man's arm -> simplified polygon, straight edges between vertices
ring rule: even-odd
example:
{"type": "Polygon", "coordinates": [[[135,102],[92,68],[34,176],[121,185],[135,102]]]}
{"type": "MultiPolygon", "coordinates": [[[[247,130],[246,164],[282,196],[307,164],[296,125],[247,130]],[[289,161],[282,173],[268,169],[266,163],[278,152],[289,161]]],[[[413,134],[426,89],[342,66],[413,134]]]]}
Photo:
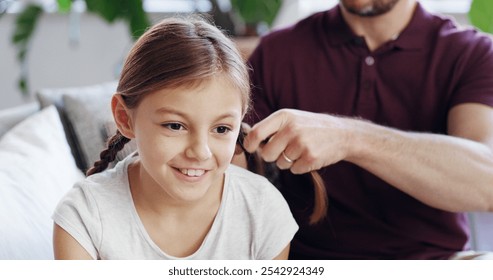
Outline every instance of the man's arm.
{"type": "Polygon", "coordinates": [[[369,127],[368,135],[359,137],[359,145],[364,147],[359,153],[349,160],[378,176],[392,185],[425,203],[434,207],[450,211],[493,211],[493,108],[478,104],[464,104],[455,107],[450,111],[448,121],[448,133],[452,136],[423,133],[409,133],[378,127],[369,127]]]}
{"type": "Polygon", "coordinates": [[[404,192],[433,207],[449,211],[493,211],[493,108],[484,105],[468,103],[456,106],[450,111],[448,121],[448,135],[407,132],[381,126],[363,120],[285,109],[276,112],[254,126],[245,140],[245,147],[250,151],[257,149],[260,142],[270,136],[270,141],[262,148],[261,155],[267,161],[275,161],[280,168],[289,169],[294,173],[305,173],[344,160],[351,162],[369,171],[404,192]],[[284,152],[291,159],[296,160],[292,164],[286,161],[280,153],[284,152]]]}

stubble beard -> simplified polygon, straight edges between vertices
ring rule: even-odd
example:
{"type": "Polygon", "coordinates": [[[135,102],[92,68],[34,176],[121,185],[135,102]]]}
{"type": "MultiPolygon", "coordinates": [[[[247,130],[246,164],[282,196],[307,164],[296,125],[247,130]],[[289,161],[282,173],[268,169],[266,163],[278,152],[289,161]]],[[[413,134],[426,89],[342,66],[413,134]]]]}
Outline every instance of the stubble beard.
{"type": "Polygon", "coordinates": [[[350,13],[362,17],[373,17],[381,15],[386,13],[393,9],[399,0],[373,0],[371,4],[359,8],[354,6],[350,4],[345,0],[340,0],[340,2],[345,9],[350,13]]]}

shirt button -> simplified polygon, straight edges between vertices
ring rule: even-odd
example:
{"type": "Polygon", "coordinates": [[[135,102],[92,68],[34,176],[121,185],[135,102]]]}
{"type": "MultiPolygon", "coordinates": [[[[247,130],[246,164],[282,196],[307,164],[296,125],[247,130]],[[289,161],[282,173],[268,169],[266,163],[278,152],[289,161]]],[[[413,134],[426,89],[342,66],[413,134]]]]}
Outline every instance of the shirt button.
{"type": "Polygon", "coordinates": [[[371,56],[369,56],[365,58],[365,62],[368,66],[372,66],[375,62],[374,58],[371,56]]]}

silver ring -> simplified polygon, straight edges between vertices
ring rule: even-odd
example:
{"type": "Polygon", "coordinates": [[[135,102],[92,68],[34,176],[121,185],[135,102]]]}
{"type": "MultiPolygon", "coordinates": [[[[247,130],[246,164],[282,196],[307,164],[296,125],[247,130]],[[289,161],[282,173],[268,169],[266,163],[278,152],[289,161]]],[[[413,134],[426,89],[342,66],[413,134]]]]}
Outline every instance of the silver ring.
{"type": "Polygon", "coordinates": [[[291,159],[285,154],[285,153],[283,150],[282,154],[283,158],[289,163],[293,163],[295,161],[291,159]]]}

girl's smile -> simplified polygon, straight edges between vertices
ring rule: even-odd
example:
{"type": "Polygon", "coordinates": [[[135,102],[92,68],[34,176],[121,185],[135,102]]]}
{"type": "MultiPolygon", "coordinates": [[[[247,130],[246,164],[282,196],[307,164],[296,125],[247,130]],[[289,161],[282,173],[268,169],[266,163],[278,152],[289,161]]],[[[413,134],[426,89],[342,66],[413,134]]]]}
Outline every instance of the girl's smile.
{"type": "Polygon", "coordinates": [[[200,182],[201,180],[205,180],[206,176],[208,175],[208,171],[203,169],[196,169],[178,168],[173,169],[178,180],[181,180],[185,182],[192,183],[200,182]]]}

